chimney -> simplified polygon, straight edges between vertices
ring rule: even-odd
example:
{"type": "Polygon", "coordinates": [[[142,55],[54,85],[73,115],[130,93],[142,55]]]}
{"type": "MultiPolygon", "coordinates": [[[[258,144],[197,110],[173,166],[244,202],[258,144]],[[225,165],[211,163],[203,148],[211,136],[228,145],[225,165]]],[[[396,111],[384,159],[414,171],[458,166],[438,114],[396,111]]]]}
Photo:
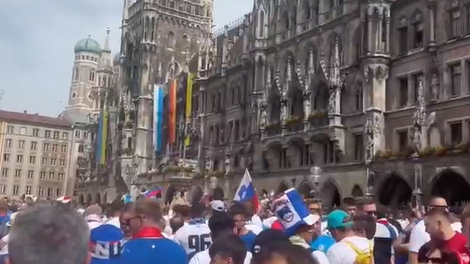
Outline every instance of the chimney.
{"type": "Polygon", "coordinates": [[[26,114],[27,114],[27,110],[24,110],[23,113],[26,114]]]}

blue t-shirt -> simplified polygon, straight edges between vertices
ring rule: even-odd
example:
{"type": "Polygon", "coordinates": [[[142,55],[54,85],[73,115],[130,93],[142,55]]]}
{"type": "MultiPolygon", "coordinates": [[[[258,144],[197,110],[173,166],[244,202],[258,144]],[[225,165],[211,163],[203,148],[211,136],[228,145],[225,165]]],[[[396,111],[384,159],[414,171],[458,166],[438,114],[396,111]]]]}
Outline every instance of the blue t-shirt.
{"type": "Polygon", "coordinates": [[[313,250],[317,250],[326,253],[330,247],[334,244],[335,244],[335,240],[332,237],[324,235],[321,235],[315,240],[311,243],[311,249],[313,250]]]}
{"type": "Polygon", "coordinates": [[[187,264],[188,262],[187,255],[183,247],[171,240],[166,238],[157,238],[153,239],[143,238],[131,239],[124,245],[124,249],[119,261],[118,264],[153,264],[157,263],[174,264],[187,264]]]}
{"type": "Polygon", "coordinates": [[[256,237],[256,236],[253,232],[249,231],[248,232],[248,233],[244,235],[240,235],[241,240],[244,242],[248,250],[249,251],[251,252],[253,248],[256,237]]]}

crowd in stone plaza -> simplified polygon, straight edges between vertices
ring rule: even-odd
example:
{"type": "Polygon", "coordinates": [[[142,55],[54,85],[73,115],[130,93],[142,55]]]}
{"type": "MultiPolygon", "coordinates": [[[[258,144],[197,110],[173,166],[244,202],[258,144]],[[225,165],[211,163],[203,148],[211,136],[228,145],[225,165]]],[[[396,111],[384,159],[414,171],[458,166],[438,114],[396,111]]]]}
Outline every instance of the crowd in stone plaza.
{"type": "Polygon", "coordinates": [[[4,234],[1,240],[1,262],[15,264],[144,264],[149,263],[188,264],[358,264],[385,263],[408,264],[429,263],[469,263],[470,209],[449,207],[443,197],[430,198],[424,212],[415,208],[406,208],[400,212],[400,216],[391,214],[389,210],[379,210],[373,199],[366,198],[360,199],[344,198],[343,207],[334,209],[328,213],[323,211],[321,201],[303,197],[293,188],[271,198],[265,198],[261,200],[241,200],[228,204],[220,200],[209,200],[191,204],[181,197],[175,200],[170,207],[163,207],[157,198],[141,197],[130,203],[117,199],[107,205],[105,210],[96,203],[80,210],[69,200],[34,200],[30,198],[23,199],[21,205],[9,204],[6,199],[0,200],[0,231],[4,234]]]}

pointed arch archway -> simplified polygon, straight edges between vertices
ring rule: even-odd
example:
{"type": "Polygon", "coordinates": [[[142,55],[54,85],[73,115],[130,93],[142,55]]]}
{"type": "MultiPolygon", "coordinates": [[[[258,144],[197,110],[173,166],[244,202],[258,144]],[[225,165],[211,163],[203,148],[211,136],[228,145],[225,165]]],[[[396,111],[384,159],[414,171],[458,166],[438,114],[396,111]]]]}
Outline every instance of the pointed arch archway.
{"type": "Polygon", "coordinates": [[[164,199],[164,204],[171,204],[171,203],[173,200],[177,191],[176,187],[173,185],[169,185],[166,191],[165,190],[164,199]]]}
{"type": "Polygon", "coordinates": [[[440,196],[446,199],[449,205],[458,205],[459,203],[466,202],[470,201],[470,193],[468,190],[470,189],[470,185],[466,179],[462,175],[456,171],[452,169],[446,169],[435,176],[431,183],[430,195],[435,196],[440,196]]]}
{"type": "Polygon", "coordinates": [[[101,202],[101,195],[98,191],[95,195],[94,203],[95,201],[95,203],[100,204],[101,202]]]}
{"type": "Polygon", "coordinates": [[[362,189],[359,185],[356,184],[356,186],[355,184],[352,190],[351,193],[352,198],[359,198],[364,196],[362,189]]]}
{"type": "Polygon", "coordinates": [[[204,195],[203,189],[198,185],[196,185],[191,188],[190,196],[190,200],[191,204],[198,203],[201,201],[204,195]]]}
{"type": "Polygon", "coordinates": [[[289,185],[287,184],[283,181],[281,181],[277,187],[276,192],[276,194],[282,193],[289,189],[289,185]]]}
{"type": "Polygon", "coordinates": [[[107,192],[105,192],[103,196],[102,201],[103,204],[107,204],[108,202],[107,192]]]}
{"type": "Polygon", "coordinates": [[[321,189],[320,197],[321,197],[324,208],[332,209],[341,205],[341,195],[338,187],[336,183],[331,179],[328,179],[323,185],[321,189]]]}
{"type": "Polygon", "coordinates": [[[78,201],[79,205],[84,205],[85,203],[85,197],[83,193],[80,193],[78,201]]]}
{"type": "Polygon", "coordinates": [[[406,180],[400,175],[396,173],[392,173],[384,179],[377,190],[378,199],[381,204],[389,206],[393,208],[397,208],[404,204],[410,202],[412,197],[412,189],[406,180]]]}
{"type": "Polygon", "coordinates": [[[91,193],[88,193],[87,196],[86,203],[89,204],[93,203],[93,198],[91,193]]]}
{"type": "Polygon", "coordinates": [[[223,188],[219,186],[216,187],[216,188],[212,190],[212,196],[213,200],[224,200],[224,196],[225,196],[223,188]]]}
{"type": "Polygon", "coordinates": [[[305,181],[303,181],[297,188],[298,192],[305,198],[309,198],[312,194],[312,191],[313,189],[309,182],[305,181]]]}

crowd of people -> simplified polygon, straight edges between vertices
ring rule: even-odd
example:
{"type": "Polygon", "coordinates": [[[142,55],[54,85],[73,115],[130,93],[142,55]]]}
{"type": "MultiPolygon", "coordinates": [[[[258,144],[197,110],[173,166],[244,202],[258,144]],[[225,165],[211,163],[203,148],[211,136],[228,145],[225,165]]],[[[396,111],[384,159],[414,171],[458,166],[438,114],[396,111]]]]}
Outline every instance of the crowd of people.
{"type": "Polygon", "coordinates": [[[297,191],[291,189],[260,205],[251,201],[228,203],[218,200],[188,204],[176,204],[166,211],[157,199],[142,198],[127,204],[117,199],[107,206],[105,212],[97,203],[84,209],[78,209],[69,202],[51,201],[26,201],[13,213],[5,200],[0,200],[0,230],[4,235],[0,242],[0,262],[11,264],[145,264],[156,263],[179,264],[380,264],[384,263],[409,264],[429,263],[456,264],[470,263],[468,245],[470,233],[470,208],[450,208],[443,197],[430,198],[425,209],[407,208],[394,215],[388,210],[378,210],[373,199],[365,198],[357,200],[344,199],[344,206],[325,213],[319,200],[303,198],[297,191]]]}

